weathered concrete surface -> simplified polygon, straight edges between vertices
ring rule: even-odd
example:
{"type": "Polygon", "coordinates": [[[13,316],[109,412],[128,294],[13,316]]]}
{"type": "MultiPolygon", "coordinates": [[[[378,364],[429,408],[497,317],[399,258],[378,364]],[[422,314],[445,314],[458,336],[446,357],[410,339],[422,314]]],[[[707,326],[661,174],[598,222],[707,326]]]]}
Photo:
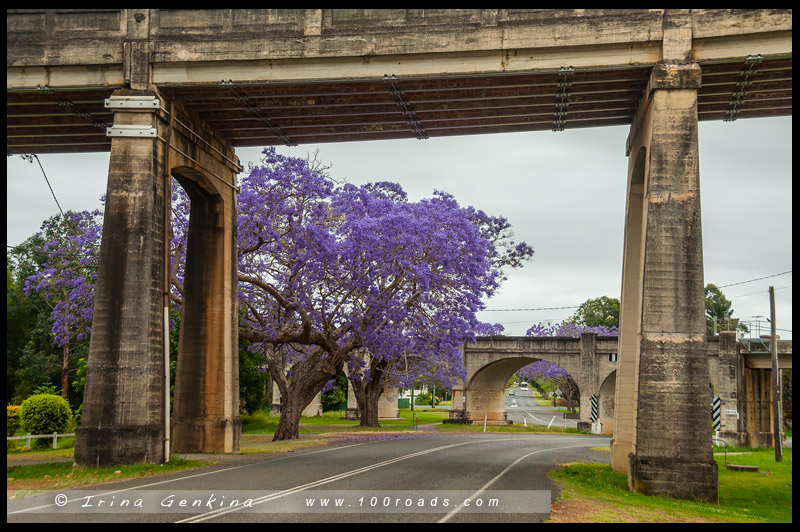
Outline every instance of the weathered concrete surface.
{"type": "Polygon", "coordinates": [[[16,9],[7,11],[7,79],[9,115],[7,149],[10,153],[84,151],[108,151],[109,141],[85,119],[57,107],[53,94],[36,90],[47,86],[58,99],[79,101],[79,113],[105,121],[102,99],[119,86],[148,90],[150,82],[216,127],[217,133],[235,146],[257,146],[551,130],[630,124],[651,67],[682,50],[682,40],[691,37],[691,60],[707,66],[710,90],[699,93],[700,120],[792,115],[791,69],[792,39],[791,9],[699,9],[678,11],[659,9],[377,9],[276,10],[262,9],[163,10],[157,9],[16,9]],[[745,98],[733,98],[750,55],[761,58],[745,98]],[[268,126],[250,111],[256,107],[269,121],[268,126]],[[402,91],[405,105],[400,105],[393,91],[402,91]],[[572,72],[563,86],[562,68],[572,72]]]}
{"type": "Polygon", "coordinates": [[[178,105],[170,106],[172,122],[170,141],[170,167],[172,173],[190,197],[191,203],[187,243],[184,288],[172,427],[172,446],[176,452],[237,452],[240,447],[241,422],[239,418],[238,349],[238,288],[236,176],[240,168],[232,148],[220,140],[178,105]]]}
{"type": "Polygon", "coordinates": [[[38,84],[46,77],[52,87],[72,76],[84,85],[89,72],[92,80],[112,84],[132,77],[131,71],[142,65],[137,56],[150,56],[155,83],[242,81],[275,81],[308,78],[380,76],[388,72],[403,75],[508,72],[548,68],[653,64],[669,56],[673,33],[688,32],[694,41],[693,60],[700,61],[748,55],[756,46],[761,54],[784,53],[791,40],[791,9],[693,9],[688,15],[688,28],[676,29],[669,19],[679,16],[660,9],[178,9],[12,9],[7,11],[7,29],[11,34],[36,32],[37,39],[14,39],[8,43],[7,61],[14,84],[38,84]],[[309,59],[328,61],[311,70],[302,64],[309,59]],[[85,65],[83,73],[53,67],[85,65]],[[427,61],[425,54],[443,54],[438,61],[427,61]]]}
{"type": "Polygon", "coordinates": [[[616,419],[611,461],[616,471],[627,471],[631,489],[644,493],[717,502],[717,472],[707,431],[710,421],[708,385],[709,379],[705,340],[704,294],[697,141],[697,90],[700,84],[700,67],[686,60],[691,57],[691,27],[678,13],[665,32],[664,48],[675,58],[655,66],[629,140],[628,153],[631,158],[621,317],[620,368],[616,400],[616,419]]]}
{"type": "MultiPolygon", "coordinates": [[[[164,391],[163,325],[164,247],[164,181],[161,171],[166,148],[158,139],[116,138],[112,141],[102,240],[99,255],[99,266],[81,425],[76,429],[75,460],[78,465],[98,467],[142,462],[163,463],[165,430],[163,401],[164,391]]],[[[150,113],[120,113],[115,114],[115,123],[156,126],[156,117],[150,113]]]]}
{"type": "MultiPolygon", "coordinates": [[[[110,465],[141,462],[163,463],[167,457],[164,361],[165,219],[165,169],[181,181],[192,199],[181,333],[175,388],[175,415],[171,420],[172,450],[187,452],[231,452],[239,449],[237,296],[235,175],[239,164],[232,151],[176,107],[171,108],[173,121],[163,105],[160,110],[121,110],[115,114],[115,125],[136,124],[156,127],[157,138],[113,138],[92,336],[81,426],[77,429],[75,459],[79,465],[110,465]]],[[[114,97],[157,96],[158,92],[119,90],[114,97]]]]}

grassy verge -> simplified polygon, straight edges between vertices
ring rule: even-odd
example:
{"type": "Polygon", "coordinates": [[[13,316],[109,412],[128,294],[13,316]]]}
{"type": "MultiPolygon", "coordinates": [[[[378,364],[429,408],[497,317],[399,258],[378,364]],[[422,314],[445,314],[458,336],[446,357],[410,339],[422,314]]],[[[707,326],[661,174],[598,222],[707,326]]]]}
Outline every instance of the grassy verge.
{"type": "Polygon", "coordinates": [[[49,462],[32,465],[7,466],[7,497],[11,498],[41,490],[65,489],[91,486],[110,482],[165,474],[214,464],[214,461],[205,461],[187,460],[174,456],[169,463],[161,465],[136,465],[105,468],[73,468],[72,462],[49,462]]]}
{"type": "Polygon", "coordinates": [[[614,473],[608,465],[588,464],[569,464],[550,473],[562,490],[562,497],[553,507],[550,522],[792,522],[792,449],[786,449],[782,463],[775,463],[773,449],[752,449],[750,453],[728,457],[728,463],[759,466],[759,473],[727,471],[723,456],[716,454],[715,459],[719,465],[719,505],[643,495],[628,491],[626,474],[614,473]]]}

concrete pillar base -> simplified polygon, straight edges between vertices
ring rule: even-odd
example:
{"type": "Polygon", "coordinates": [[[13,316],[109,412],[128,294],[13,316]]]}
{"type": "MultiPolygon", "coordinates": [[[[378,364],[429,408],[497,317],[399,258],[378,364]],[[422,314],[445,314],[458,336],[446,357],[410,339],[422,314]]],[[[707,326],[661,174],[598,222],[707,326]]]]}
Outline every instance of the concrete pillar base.
{"type": "Polygon", "coordinates": [[[144,463],[160,464],[165,462],[164,455],[164,427],[160,424],[145,426],[111,426],[89,427],[81,426],[76,429],[76,441],[80,441],[81,445],[76,445],[74,455],[75,463],[83,467],[106,467],[144,463]]]}
{"type": "Polygon", "coordinates": [[[212,419],[206,418],[184,419],[174,419],[171,427],[172,437],[172,447],[178,452],[235,452],[240,449],[241,419],[237,416],[231,419],[212,419]]]}
{"type": "Polygon", "coordinates": [[[679,499],[694,500],[705,502],[718,503],[718,466],[715,461],[707,462],[700,462],[696,460],[682,461],[667,457],[646,457],[639,455],[629,455],[629,486],[631,490],[647,495],[665,496],[679,499]]]}

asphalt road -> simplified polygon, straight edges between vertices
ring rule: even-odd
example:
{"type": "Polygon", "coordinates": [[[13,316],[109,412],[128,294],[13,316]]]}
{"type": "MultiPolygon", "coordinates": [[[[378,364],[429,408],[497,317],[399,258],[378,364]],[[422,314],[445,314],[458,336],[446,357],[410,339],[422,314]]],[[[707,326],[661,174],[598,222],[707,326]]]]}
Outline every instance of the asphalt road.
{"type": "Polygon", "coordinates": [[[540,522],[548,517],[549,505],[558,495],[556,487],[547,477],[547,472],[560,463],[577,461],[608,463],[608,453],[589,449],[610,444],[608,436],[483,433],[473,434],[431,434],[391,435],[366,441],[343,443],[276,455],[247,456],[202,469],[105,485],[91,491],[46,492],[32,497],[7,500],[7,522],[385,522],[540,522]]]}
{"type": "Polygon", "coordinates": [[[564,419],[563,413],[557,412],[551,412],[549,406],[540,406],[530,390],[526,390],[516,387],[512,389],[514,395],[506,394],[505,400],[507,415],[507,419],[515,423],[534,425],[547,426],[551,424],[555,426],[571,428],[577,428],[578,420],[570,419],[564,419]]]}

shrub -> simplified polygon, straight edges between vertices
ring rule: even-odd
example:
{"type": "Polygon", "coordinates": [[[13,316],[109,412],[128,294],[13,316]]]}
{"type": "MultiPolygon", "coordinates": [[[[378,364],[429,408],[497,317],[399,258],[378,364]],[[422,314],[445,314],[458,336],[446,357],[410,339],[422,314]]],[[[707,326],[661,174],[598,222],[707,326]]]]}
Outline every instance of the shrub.
{"type": "Polygon", "coordinates": [[[439,404],[441,401],[439,397],[433,397],[431,392],[426,392],[418,395],[415,399],[415,404],[420,405],[431,405],[433,400],[435,400],[436,404],[439,404]]]}
{"type": "Polygon", "coordinates": [[[20,417],[21,405],[7,405],[7,436],[14,436],[16,432],[20,427],[20,417]]]}
{"type": "MultiPolygon", "coordinates": [[[[28,433],[41,435],[66,432],[70,427],[72,420],[72,412],[68,402],[60,396],[47,394],[39,394],[28,397],[21,405],[21,427],[28,433]]],[[[40,439],[36,442],[37,447],[46,446],[49,440],[40,439]]]]}

